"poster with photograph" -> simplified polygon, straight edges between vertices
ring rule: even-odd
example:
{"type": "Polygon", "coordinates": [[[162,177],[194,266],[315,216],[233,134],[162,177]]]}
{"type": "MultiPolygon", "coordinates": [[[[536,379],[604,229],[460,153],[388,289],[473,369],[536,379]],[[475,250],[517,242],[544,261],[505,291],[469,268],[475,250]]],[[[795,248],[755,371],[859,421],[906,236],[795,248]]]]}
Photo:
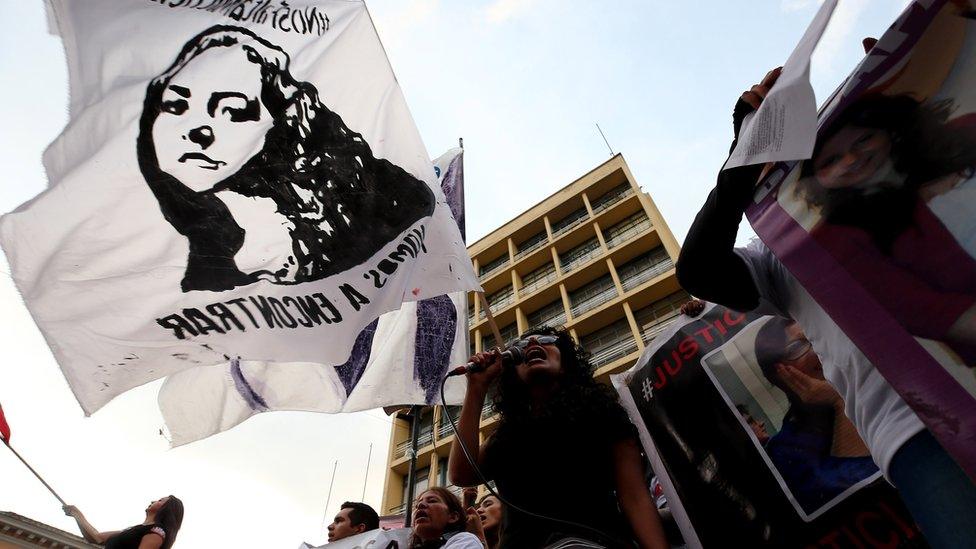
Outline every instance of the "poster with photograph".
{"type": "Polygon", "coordinates": [[[798,324],[783,318],[740,313],[710,304],[699,317],[681,316],[647,348],[632,369],[612,379],[639,431],[643,445],[663,486],[672,514],[690,546],[725,547],[731,538],[748,547],[927,547],[894,489],[884,479],[849,419],[844,415],[841,397],[824,379],[821,363],[798,324]]]}
{"type": "Polygon", "coordinates": [[[762,240],[893,386],[973,479],[976,475],[976,247],[976,4],[961,0],[928,0],[912,2],[821,110],[816,148],[808,161],[776,164],[760,182],[754,203],[747,211],[748,218],[762,240]]]}

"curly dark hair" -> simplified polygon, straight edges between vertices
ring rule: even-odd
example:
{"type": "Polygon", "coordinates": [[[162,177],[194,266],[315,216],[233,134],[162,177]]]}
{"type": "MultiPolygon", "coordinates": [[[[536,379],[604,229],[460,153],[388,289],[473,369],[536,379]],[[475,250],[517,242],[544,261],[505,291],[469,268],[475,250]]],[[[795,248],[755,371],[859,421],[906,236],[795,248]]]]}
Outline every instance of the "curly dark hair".
{"type": "Polygon", "coordinates": [[[600,416],[605,412],[615,413],[619,406],[616,395],[611,388],[596,381],[592,375],[594,369],[589,360],[591,355],[571,337],[568,331],[561,327],[540,326],[528,330],[519,337],[523,338],[533,335],[552,335],[558,337],[556,345],[560,352],[563,373],[559,382],[558,389],[542,410],[532,410],[527,386],[518,376],[514,368],[503,369],[493,397],[493,409],[500,414],[501,421],[496,435],[503,434],[508,425],[519,423],[533,418],[542,420],[555,417],[562,421],[593,418],[595,412],[600,416]]]}
{"type": "Polygon", "coordinates": [[[803,197],[809,205],[819,207],[826,221],[834,224],[860,227],[869,233],[875,243],[882,251],[889,253],[895,239],[912,224],[914,209],[919,201],[918,192],[923,185],[935,179],[954,173],[972,174],[976,164],[976,132],[971,128],[946,124],[955,106],[951,100],[945,100],[923,103],[907,95],[890,96],[874,93],[861,97],[820,130],[813,156],[817,156],[826,142],[846,126],[884,130],[891,139],[891,157],[895,171],[905,175],[905,182],[880,187],[867,194],[863,188],[826,189],[817,181],[812,160],[803,162],[797,194],[803,197]]]}

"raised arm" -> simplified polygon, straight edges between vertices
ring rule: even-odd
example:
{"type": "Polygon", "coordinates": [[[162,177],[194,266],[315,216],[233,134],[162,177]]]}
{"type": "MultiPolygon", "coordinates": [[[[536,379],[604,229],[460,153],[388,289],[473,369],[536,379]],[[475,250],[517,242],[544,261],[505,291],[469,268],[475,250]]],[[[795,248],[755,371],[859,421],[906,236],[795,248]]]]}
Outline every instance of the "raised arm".
{"type": "Polygon", "coordinates": [[[97,544],[103,544],[111,537],[119,533],[119,531],[100,532],[92,526],[80,510],[76,507],[72,505],[64,505],[63,509],[66,515],[75,519],[85,540],[97,544]]]}
{"type": "MultiPolygon", "coordinates": [[[[676,268],[679,281],[683,288],[701,298],[739,310],[752,310],[759,304],[759,293],[745,263],[734,251],[737,232],[745,210],[753,196],[755,185],[763,168],[761,164],[720,171],[716,184],[697,216],[684,242],[676,268]]],[[[762,81],[743,94],[735,107],[733,115],[733,127],[736,139],[743,120],[747,114],[757,108],[779,76],[779,69],[773,69],[762,81]]],[[[732,150],[737,145],[734,140],[732,150]]]]}
{"type": "Polygon", "coordinates": [[[486,396],[491,383],[501,372],[500,354],[496,349],[486,353],[478,353],[469,360],[480,365],[488,365],[484,371],[466,374],[467,386],[457,424],[457,435],[452,443],[448,468],[450,482],[457,486],[477,486],[481,481],[460,447],[461,442],[478,462],[479,469],[483,463],[483,450],[480,446],[479,435],[480,420],[486,396]]]}

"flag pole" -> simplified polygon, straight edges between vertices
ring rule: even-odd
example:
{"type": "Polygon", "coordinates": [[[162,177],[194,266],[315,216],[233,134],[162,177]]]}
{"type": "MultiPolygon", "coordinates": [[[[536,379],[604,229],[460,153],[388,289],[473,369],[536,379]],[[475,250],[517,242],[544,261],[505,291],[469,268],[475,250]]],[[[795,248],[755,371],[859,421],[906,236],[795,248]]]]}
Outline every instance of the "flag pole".
{"type": "Polygon", "coordinates": [[[4,444],[37,478],[63,506],[68,505],[27,461],[8,443],[4,444]]]}
{"type": "Polygon", "coordinates": [[[495,339],[496,345],[500,350],[503,350],[505,341],[504,343],[498,327],[495,321],[489,304],[483,292],[477,292],[481,303],[482,308],[484,308],[489,326],[495,339]]]}
{"type": "Polygon", "coordinates": [[[371,455],[373,444],[370,442],[368,455],[366,463],[366,469],[364,478],[364,482],[362,495],[360,501],[365,501],[365,493],[368,479],[369,467],[371,459],[371,455]]]}
{"type": "Polygon", "coordinates": [[[336,470],[337,470],[338,460],[335,460],[332,475],[328,492],[327,499],[325,507],[323,514],[323,518],[322,523],[324,525],[326,520],[328,520],[328,508],[331,501],[332,490],[333,488],[336,470]]]}

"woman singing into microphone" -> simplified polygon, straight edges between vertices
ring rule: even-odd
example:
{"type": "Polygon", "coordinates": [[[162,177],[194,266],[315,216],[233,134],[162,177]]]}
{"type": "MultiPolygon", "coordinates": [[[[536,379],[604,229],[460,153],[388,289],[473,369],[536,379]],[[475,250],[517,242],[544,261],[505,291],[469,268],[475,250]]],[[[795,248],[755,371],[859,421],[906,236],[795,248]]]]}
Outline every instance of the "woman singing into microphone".
{"type": "Polygon", "coordinates": [[[459,486],[474,486],[482,481],[459,447],[461,441],[471,452],[486,480],[494,480],[501,495],[512,504],[504,509],[499,548],[543,547],[565,537],[585,538],[613,547],[632,547],[635,540],[640,548],[668,548],[657,512],[644,485],[642,460],[635,430],[609,388],[594,381],[588,355],[565,330],[544,327],[531,330],[511,345],[521,348],[524,362],[504,369],[497,350],[472,356],[471,361],[487,369],[467,374],[468,384],[458,424],[458,438],[452,445],[449,467],[450,481],[459,486]],[[479,422],[486,395],[495,383],[494,406],[501,417],[500,425],[483,446],[479,445],[479,422]],[[560,520],[554,521],[528,515],[513,507],[560,520]],[[580,475],[580,465],[584,463],[588,474],[580,475]]]}

